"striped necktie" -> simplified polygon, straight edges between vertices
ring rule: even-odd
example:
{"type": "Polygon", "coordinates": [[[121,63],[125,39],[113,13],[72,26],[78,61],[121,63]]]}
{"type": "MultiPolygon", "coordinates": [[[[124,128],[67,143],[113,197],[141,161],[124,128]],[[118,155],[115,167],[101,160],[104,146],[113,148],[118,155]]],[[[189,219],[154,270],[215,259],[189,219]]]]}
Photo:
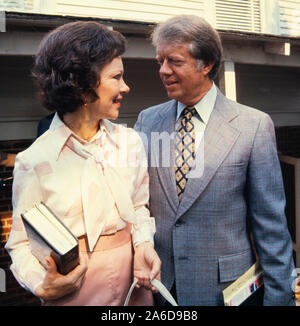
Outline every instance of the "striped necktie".
{"type": "Polygon", "coordinates": [[[181,200],[188,178],[188,173],[192,167],[195,156],[195,134],[194,125],[192,121],[192,116],[196,113],[196,109],[193,107],[186,107],[183,111],[177,132],[175,138],[175,172],[177,192],[179,200],[181,200]]]}

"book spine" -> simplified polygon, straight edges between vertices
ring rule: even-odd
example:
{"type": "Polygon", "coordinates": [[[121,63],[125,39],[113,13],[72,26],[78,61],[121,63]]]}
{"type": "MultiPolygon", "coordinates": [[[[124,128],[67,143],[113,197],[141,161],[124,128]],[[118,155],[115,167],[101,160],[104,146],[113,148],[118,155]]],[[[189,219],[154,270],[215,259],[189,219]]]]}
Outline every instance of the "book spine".
{"type": "Polygon", "coordinates": [[[72,248],[69,252],[62,256],[59,256],[58,259],[58,271],[62,274],[64,275],[67,274],[74,268],[79,264],[79,249],[78,244],[76,247],[72,248]]]}

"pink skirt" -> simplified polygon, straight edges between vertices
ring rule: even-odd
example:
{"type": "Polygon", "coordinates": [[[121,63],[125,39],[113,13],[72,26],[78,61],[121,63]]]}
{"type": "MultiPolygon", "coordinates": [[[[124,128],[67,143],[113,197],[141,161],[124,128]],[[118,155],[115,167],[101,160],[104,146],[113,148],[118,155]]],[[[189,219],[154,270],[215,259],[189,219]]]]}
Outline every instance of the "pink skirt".
{"type": "MultiPolygon", "coordinates": [[[[112,235],[108,235],[100,236],[93,252],[88,251],[87,241],[86,237],[79,238],[79,246],[80,250],[86,258],[88,262],[88,269],[84,278],[82,285],[80,289],[60,299],[44,302],[43,305],[68,306],[123,306],[128,292],[133,279],[133,270],[132,266],[133,262],[132,245],[131,240],[130,227],[126,228],[112,235]]],[[[140,289],[134,289],[129,305],[134,306],[149,306],[153,305],[153,296],[150,290],[140,289]]]]}

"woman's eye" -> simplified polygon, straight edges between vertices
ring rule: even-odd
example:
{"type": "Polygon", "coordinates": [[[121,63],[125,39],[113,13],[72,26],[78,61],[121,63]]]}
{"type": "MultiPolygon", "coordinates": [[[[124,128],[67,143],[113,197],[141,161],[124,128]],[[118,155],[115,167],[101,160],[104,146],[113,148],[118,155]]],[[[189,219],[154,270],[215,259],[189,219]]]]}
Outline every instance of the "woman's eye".
{"type": "Polygon", "coordinates": [[[121,74],[117,74],[119,75],[115,75],[114,78],[118,80],[120,80],[122,76],[121,74]]]}

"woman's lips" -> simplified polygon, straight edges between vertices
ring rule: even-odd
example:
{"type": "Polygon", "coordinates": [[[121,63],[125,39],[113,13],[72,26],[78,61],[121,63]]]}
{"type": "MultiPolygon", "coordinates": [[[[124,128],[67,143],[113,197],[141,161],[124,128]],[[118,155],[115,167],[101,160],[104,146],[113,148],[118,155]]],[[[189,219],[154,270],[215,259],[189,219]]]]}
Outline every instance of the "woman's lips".
{"type": "Polygon", "coordinates": [[[113,102],[115,104],[119,106],[121,105],[122,97],[118,97],[114,99],[113,102]]]}

